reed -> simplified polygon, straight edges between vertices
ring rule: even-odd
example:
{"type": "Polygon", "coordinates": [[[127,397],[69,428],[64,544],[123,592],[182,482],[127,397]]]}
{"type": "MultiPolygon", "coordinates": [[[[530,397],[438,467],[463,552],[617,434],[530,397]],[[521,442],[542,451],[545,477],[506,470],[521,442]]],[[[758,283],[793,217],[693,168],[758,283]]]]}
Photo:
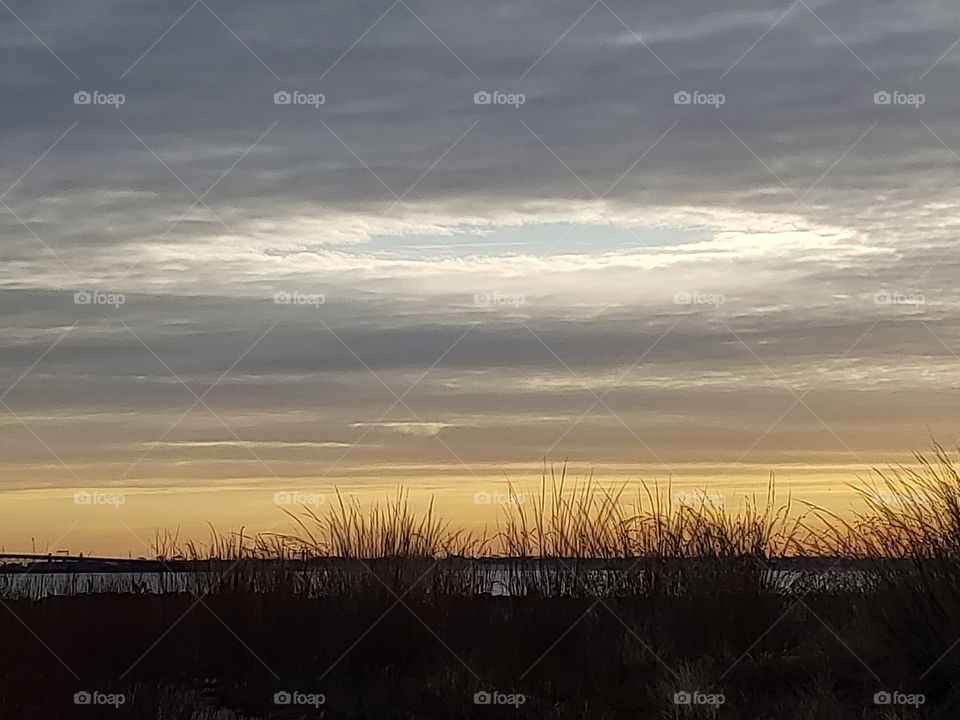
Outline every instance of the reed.
{"type": "Polygon", "coordinates": [[[432,503],[418,512],[403,489],[382,504],[367,507],[342,495],[323,512],[294,511],[295,533],[253,537],[244,530],[183,543],[175,532],[158,534],[154,549],[164,563],[190,563],[200,581],[185,587],[170,578],[158,593],[116,584],[94,589],[77,580],[57,598],[35,589],[23,595],[11,592],[12,580],[1,576],[0,718],[75,718],[70,701],[77,684],[63,665],[78,669],[86,685],[130,693],[129,716],[177,718],[288,717],[271,703],[280,687],[325,692],[327,716],[349,718],[459,718],[524,717],[562,720],[631,717],[774,717],[791,720],[885,717],[871,700],[878,689],[924,694],[923,707],[897,708],[893,718],[957,717],[960,701],[954,689],[960,658],[950,647],[960,635],[960,479],[952,454],[938,445],[915,466],[880,469],[860,485],[865,509],[849,519],[780,499],[772,476],[765,496],[727,507],[695,494],[678,504],[671,485],[607,486],[591,477],[573,483],[565,466],[545,467],[538,492],[506,507],[496,529],[473,537],[439,518],[432,503]],[[520,711],[473,705],[473,693],[483,689],[525,693],[530,699],[520,711]],[[725,694],[728,703],[719,708],[677,706],[673,694],[694,689],[725,694]],[[816,581],[799,584],[793,576],[805,573],[816,581]]]}

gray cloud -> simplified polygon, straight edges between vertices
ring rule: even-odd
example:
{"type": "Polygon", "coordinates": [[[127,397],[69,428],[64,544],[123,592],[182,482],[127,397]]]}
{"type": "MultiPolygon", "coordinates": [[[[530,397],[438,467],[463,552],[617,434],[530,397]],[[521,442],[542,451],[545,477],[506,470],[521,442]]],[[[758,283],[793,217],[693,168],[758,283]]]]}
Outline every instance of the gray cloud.
{"type": "Polygon", "coordinates": [[[8,415],[4,420],[4,482],[15,488],[76,482],[51,452],[79,475],[146,483],[168,476],[182,482],[325,473],[353,442],[336,476],[350,477],[387,464],[534,463],[545,454],[663,470],[663,462],[734,462],[816,381],[815,389],[745,459],[773,464],[811,457],[826,463],[858,462],[922,444],[929,429],[952,437],[950,395],[956,388],[956,172],[960,103],[951,83],[960,58],[960,11],[946,4],[799,2],[792,6],[760,0],[725,9],[702,3],[514,3],[490,8],[460,3],[134,3],[101,1],[83,4],[9,2],[14,14],[0,10],[3,113],[0,122],[0,225],[1,391],[15,382],[73,323],[77,325],[4,399],[48,447],[8,415]],[[199,406],[161,444],[152,443],[196,400],[169,370],[200,395],[231,369],[205,400],[229,427],[199,406]],[[74,305],[74,291],[123,293],[121,307],[74,305]],[[73,104],[75,91],[125,94],[119,108],[73,104]],[[324,94],[320,107],[273,104],[278,90],[324,94]],[[479,90],[524,94],[523,106],[475,105],[479,90]],[[721,107],[674,104],[681,91],[724,94],[721,107]],[[323,305],[295,307],[274,303],[275,292],[324,295],[323,305]],[[924,95],[920,107],[874,104],[877,91],[924,95]],[[570,371],[597,393],[614,388],[602,404],[567,435],[563,434],[597,399],[570,371]],[[417,380],[405,403],[381,416],[417,380]]]}

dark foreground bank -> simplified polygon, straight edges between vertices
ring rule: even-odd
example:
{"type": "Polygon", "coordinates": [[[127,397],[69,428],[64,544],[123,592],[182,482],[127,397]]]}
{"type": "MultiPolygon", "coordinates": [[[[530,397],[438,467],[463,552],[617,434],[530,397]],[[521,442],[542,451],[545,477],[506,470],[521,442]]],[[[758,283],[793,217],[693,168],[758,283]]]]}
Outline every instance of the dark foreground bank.
{"type": "Polygon", "coordinates": [[[597,590],[577,569],[545,572],[542,590],[519,598],[478,595],[428,559],[362,560],[365,574],[318,589],[305,587],[295,574],[235,562],[205,593],[83,595],[5,600],[0,619],[0,718],[153,718],[195,720],[237,718],[724,718],[824,719],[957,716],[960,655],[950,647],[960,636],[960,564],[895,569],[872,588],[814,589],[788,594],[766,584],[770,575],[755,557],[689,564],[647,560],[636,563],[645,580],[597,590]]]}
{"type": "Polygon", "coordinates": [[[960,478],[940,448],[918,471],[893,470],[883,494],[867,494],[870,512],[847,522],[821,515],[816,529],[794,519],[788,509],[751,506],[736,514],[708,506],[625,511],[621,498],[589,489],[566,494],[561,487],[503,522],[494,543],[512,561],[468,559],[491,547],[449,532],[430,515],[417,517],[399,504],[364,515],[358,507],[342,504],[328,515],[305,519],[302,537],[224,543],[204,552],[179,552],[203,575],[185,591],[158,592],[148,587],[57,595],[0,593],[0,719],[120,718],[188,720],[327,718],[387,720],[534,718],[577,720],[684,718],[823,720],[960,717],[960,478]],[[483,583],[492,562],[524,591],[495,595],[483,583]],[[324,572],[302,572],[305,557],[325,557],[324,572]],[[792,569],[804,568],[802,585],[783,587],[792,569]]]}

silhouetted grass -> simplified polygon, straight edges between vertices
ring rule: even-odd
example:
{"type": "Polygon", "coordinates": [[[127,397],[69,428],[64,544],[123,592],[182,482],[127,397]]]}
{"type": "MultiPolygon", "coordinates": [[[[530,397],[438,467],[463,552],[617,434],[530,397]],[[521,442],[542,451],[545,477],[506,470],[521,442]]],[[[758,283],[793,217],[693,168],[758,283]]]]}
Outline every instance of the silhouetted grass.
{"type": "Polygon", "coordinates": [[[283,689],[326,694],[326,718],[776,718],[784,720],[867,718],[955,717],[960,705],[955,687],[960,665],[952,646],[960,637],[960,479],[947,452],[936,446],[931,457],[918,456],[918,467],[882,470],[862,488],[866,510],[847,520],[817,509],[800,512],[778,498],[772,481],[763,500],[746,499],[733,510],[708,501],[675,503],[671,487],[643,486],[627,498],[626,485],[611,489],[591,480],[570,484],[563,469],[545,472],[538,495],[507,506],[495,531],[470,537],[437,517],[432,506],[416,513],[402,491],[390,502],[370,508],[341,496],[325,513],[293,512],[299,532],[288,536],[217,535],[204,544],[180,543],[175,535],[159,535],[155,545],[165,564],[191,563],[190,584],[174,572],[156,588],[116,585],[94,594],[80,584],[57,597],[5,592],[0,620],[0,717],[272,718],[321,717],[318,709],[274,706],[273,693],[283,689]],[[81,688],[125,693],[129,701],[119,709],[77,708],[70,700],[81,688]],[[527,699],[520,708],[473,704],[475,692],[523,693],[527,699]],[[874,705],[875,692],[925,694],[919,707],[874,705]],[[675,692],[723,693],[724,705],[676,705],[675,692]]]}

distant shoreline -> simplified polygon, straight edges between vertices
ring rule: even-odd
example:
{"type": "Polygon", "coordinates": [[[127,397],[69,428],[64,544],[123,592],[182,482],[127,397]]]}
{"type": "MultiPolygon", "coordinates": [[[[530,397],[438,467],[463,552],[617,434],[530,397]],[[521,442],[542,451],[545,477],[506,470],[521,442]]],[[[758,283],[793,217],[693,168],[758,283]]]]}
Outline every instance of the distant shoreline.
{"type": "MultiPolygon", "coordinates": [[[[374,564],[401,558],[393,556],[377,558],[359,558],[322,556],[278,559],[263,558],[186,560],[180,559],[133,559],[61,556],[23,557],[28,562],[15,562],[10,558],[0,564],[0,574],[177,573],[224,571],[239,564],[267,569],[273,566],[287,568],[336,568],[359,563],[374,564]]],[[[434,562],[439,566],[475,565],[482,567],[493,565],[535,565],[559,569],[626,570],[639,561],[647,562],[655,558],[642,556],[618,559],[498,556],[476,557],[451,556],[439,559],[424,557],[424,561],[434,562]]],[[[667,564],[704,564],[717,565],[754,560],[761,567],[775,571],[797,571],[820,572],[861,570],[876,566],[877,559],[868,559],[821,556],[801,557],[786,557],[771,559],[743,556],[736,558],[692,558],[658,559],[667,564]]],[[[906,560],[891,558],[885,562],[891,565],[906,564],[906,560]]]]}

